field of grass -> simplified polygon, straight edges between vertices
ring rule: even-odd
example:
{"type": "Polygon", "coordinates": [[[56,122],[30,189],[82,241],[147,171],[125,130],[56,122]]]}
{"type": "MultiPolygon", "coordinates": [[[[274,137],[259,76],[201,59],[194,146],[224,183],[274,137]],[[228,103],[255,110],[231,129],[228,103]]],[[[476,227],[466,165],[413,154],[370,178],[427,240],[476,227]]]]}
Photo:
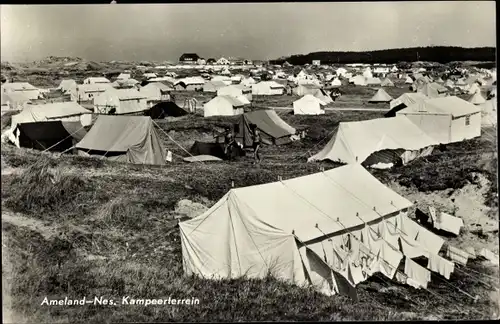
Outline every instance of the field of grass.
{"type": "MultiPolygon", "coordinates": [[[[236,162],[185,163],[178,157],[188,155],[170,139],[187,149],[197,140],[210,141],[214,132],[235,121],[235,117],[204,118],[196,115],[158,121],[158,132],[165,146],[175,154],[173,163],[165,167],[133,165],[68,155],[61,156],[2,145],[2,170],[7,165],[17,172],[2,175],[2,211],[18,221],[1,221],[12,268],[11,295],[12,310],[33,322],[70,322],[75,323],[136,321],[268,321],[289,320],[333,321],[340,320],[487,319],[499,313],[498,306],[490,297],[493,280],[456,271],[448,282],[434,276],[429,286],[430,292],[400,285],[377,275],[359,286],[357,303],[343,296],[326,297],[311,290],[283,284],[270,277],[262,280],[245,279],[213,281],[184,277],[182,267],[180,241],[177,222],[187,217],[175,208],[179,200],[186,199],[210,207],[233,186],[240,187],[275,181],[280,176],[285,179],[318,172],[322,167],[330,168],[338,165],[331,163],[306,163],[307,157],[319,151],[329,139],[331,130],[341,121],[352,121],[382,117],[383,112],[328,111],[324,116],[295,116],[287,112],[279,112],[280,116],[292,126],[304,126],[314,130],[306,139],[283,146],[263,148],[264,163],[253,167],[250,156],[236,162]],[[39,305],[45,296],[52,298],[101,296],[118,300],[127,295],[137,298],[199,298],[200,306],[132,306],[48,307],[39,305]],[[460,290],[480,297],[475,303],[460,290]]],[[[433,191],[451,187],[457,189],[474,180],[469,174],[480,171],[493,181],[497,176],[493,142],[493,131],[485,131],[482,138],[437,149],[430,157],[388,171],[373,171],[374,175],[388,185],[395,183],[422,191],[433,191]]],[[[480,273],[498,276],[496,270],[478,262],[472,262],[468,267],[480,273]]],[[[494,208],[498,190],[494,185],[488,192],[488,204],[494,208]]]]}

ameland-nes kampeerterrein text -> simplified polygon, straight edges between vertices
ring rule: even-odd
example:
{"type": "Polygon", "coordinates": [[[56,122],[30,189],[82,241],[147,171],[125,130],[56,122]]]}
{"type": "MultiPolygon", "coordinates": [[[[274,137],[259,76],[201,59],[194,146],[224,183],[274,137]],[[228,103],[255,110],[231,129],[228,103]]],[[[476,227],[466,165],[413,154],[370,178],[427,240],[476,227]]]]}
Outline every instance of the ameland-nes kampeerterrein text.
{"type": "Polygon", "coordinates": [[[120,299],[107,298],[102,296],[100,297],[95,296],[90,299],[86,297],[80,298],[70,298],[66,296],[62,299],[50,299],[46,296],[41,303],[42,306],[82,306],[86,305],[105,306],[134,305],[141,305],[145,306],[156,305],[196,305],[200,304],[200,300],[194,297],[181,299],[169,297],[167,298],[158,298],[154,299],[150,298],[134,298],[130,296],[124,296],[120,299]]]}

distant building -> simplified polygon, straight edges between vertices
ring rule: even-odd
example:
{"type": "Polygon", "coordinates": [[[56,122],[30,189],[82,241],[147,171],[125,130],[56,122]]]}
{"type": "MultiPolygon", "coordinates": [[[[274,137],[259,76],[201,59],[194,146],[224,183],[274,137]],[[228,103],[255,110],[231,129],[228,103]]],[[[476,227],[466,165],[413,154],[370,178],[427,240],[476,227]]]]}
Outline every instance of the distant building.
{"type": "Polygon", "coordinates": [[[227,59],[223,57],[222,57],[220,58],[218,59],[220,60],[217,60],[216,64],[221,65],[229,65],[230,63],[231,62],[227,59]]]}
{"type": "Polygon", "coordinates": [[[229,61],[231,65],[244,65],[245,63],[245,59],[241,58],[234,58],[232,57],[227,60],[229,61]]]}
{"type": "Polygon", "coordinates": [[[253,64],[252,60],[247,60],[249,59],[245,60],[245,65],[252,65],[253,64]]]}
{"type": "Polygon", "coordinates": [[[196,64],[197,62],[200,58],[197,54],[193,53],[186,53],[180,56],[179,63],[186,64],[196,64]]]}
{"type": "Polygon", "coordinates": [[[319,60],[312,60],[312,65],[315,66],[320,66],[321,65],[321,61],[319,60]]]}
{"type": "Polygon", "coordinates": [[[209,58],[207,61],[207,64],[215,64],[216,62],[217,61],[213,58],[209,58]]]}

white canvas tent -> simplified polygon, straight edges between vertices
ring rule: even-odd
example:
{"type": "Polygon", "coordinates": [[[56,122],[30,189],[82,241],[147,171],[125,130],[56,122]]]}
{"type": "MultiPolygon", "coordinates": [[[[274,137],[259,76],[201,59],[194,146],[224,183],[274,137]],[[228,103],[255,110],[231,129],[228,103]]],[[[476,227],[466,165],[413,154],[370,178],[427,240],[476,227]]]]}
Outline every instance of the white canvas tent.
{"type": "Polygon", "coordinates": [[[389,102],[394,99],[382,88],[377,91],[377,93],[367,102],[374,103],[389,102]]]}
{"type": "Polygon", "coordinates": [[[381,82],[380,78],[376,77],[372,77],[370,78],[366,78],[366,84],[369,85],[381,85],[382,81],[381,82]]]}
{"type": "Polygon", "coordinates": [[[217,95],[220,96],[224,96],[239,97],[243,96],[244,97],[249,101],[253,100],[252,99],[252,92],[251,88],[246,87],[240,84],[236,85],[232,85],[223,87],[218,89],[217,91],[217,95]]]}
{"type": "Polygon", "coordinates": [[[204,117],[217,116],[230,116],[239,115],[244,113],[244,106],[250,103],[244,96],[235,97],[229,96],[217,96],[204,105],[204,117]]]}
{"type": "Polygon", "coordinates": [[[327,104],[323,101],[310,94],[308,94],[293,102],[293,110],[295,115],[320,115],[326,112],[320,107],[327,104]]]}
{"type": "Polygon", "coordinates": [[[338,87],[342,85],[342,84],[338,77],[336,78],[331,82],[331,86],[336,87],[338,87]]]}
{"type": "Polygon", "coordinates": [[[410,76],[406,76],[405,83],[406,84],[413,84],[413,81],[411,77],[410,76]]]}
{"type": "Polygon", "coordinates": [[[341,122],[338,126],[332,138],[320,152],[308,159],[308,162],[326,160],[348,164],[357,163],[362,163],[368,166],[376,165],[382,163],[389,165],[401,162],[404,164],[418,157],[427,155],[432,152],[432,146],[438,144],[435,140],[426,134],[406,117],[400,116],[401,117],[383,118],[354,122],[341,122]]]}
{"type": "Polygon", "coordinates": [[[354,84],[357,85],[361,86],[365,86],[367,85],[365,77],[361,75],[357,75],[349,79],[349,82],[354,84]]]}
{"type": "Polygon", "coordinates": [[[484,126],[492,126],[497,125],[497,105],[496,98],[492,98],[492,99],[487,101],[479,106],[481,109],[481,124],[484,126]]]}
{"type": "Polygon", "coordinates": [[[477,105],[484,104],[486,101],[486,99],[482,96],[480,92],[476,92],[469,98],[468,102],[473,103],[471,104],[477,105]]]}
{"type": "Polygon", "coordinates": [[[116,115],[138,113],[148,109],[147,102],[148,96],[134,89],[108,89],[103,93],[94,98],[94,112],[100,114],[108,114],[114,109],[116,115]]]}
{"type": "Polygon", "coordinates": [[[481,117],[480,108],[466,101],[454,96],[435,98],[419,102],[409,106],[396,113],[396,115],[406,115],[410,120],[427,134],[442,144],[452,143],[474,138],[481,135],[481,117]]]}
{"type": "Polygon", "coordinates": [[[474,83],[469,87],[468,92],[469,94],[473,94],[477,93],[481,91],[477,83],[474,83]]]}
{"type": "Polygon", "coordinates": [[[263,81],[252,85],[252,94],[255,95],[282,95],[284,91],[284,86],[274,81],[263,81]]]}
{"type": "Polygon", "coordinates": [[[437,254],[444,240],[420,226],[406,215],[412,203],[385,186],[357,163],[302,177],[259,185],[232,189],[207,211],[199,216],[179,223],[184,273],[212,279],[235,278],[265,278],[269,273],[278,279],[304,287],[311,286],[319,292],[329,295],[342,294],[357,300],[355,286],[378,271],[392,280],[403,257],[412,258],[422,255],[437,254]],[[403,239],[414,247],[413,251],[399,249],[393,244],[403,239]],[[389,237],[389,230],[399,234],[395,241],[389,237]]]}
{"type": "Polygon", "coordinates": [[[394,87],[394,83],[389,79],[387,78],[383,80],[381,84],[381,86],[386,87],[394,87]]]}
{"type": "Polygon", "coordinates": [[[395,99],[390,102],[390,109],[392,109],[403,104],[407,107],[420,101],[422,101],[428,99],[424,94],[420,93],[404,93],[399,97],[395,99]]]}

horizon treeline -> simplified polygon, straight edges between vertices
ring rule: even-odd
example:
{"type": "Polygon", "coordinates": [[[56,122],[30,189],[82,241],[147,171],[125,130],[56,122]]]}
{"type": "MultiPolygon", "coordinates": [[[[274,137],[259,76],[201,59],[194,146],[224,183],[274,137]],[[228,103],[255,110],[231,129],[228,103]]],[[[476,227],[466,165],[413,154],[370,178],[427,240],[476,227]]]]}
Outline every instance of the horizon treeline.
{"type": "Polygon", "coordinates": [[[271,64],[281,64],[287,62],[293,65],[300,65],[311,64],[313,60],[320,60],[321,64],[340,64],[359,63],[368,64],[372,63],[393,64],[404,62],[415,62],[420,61],[435,62],[444,64],[457,61],[496,61],[496,48],[492,47],[469,48],[446,46],[434,46],[432,47],[421,47],[379,50],[362,52],[338,52],[328,51],[294,55],[287,57],[283,57],[270,61],[271,64]]]}

